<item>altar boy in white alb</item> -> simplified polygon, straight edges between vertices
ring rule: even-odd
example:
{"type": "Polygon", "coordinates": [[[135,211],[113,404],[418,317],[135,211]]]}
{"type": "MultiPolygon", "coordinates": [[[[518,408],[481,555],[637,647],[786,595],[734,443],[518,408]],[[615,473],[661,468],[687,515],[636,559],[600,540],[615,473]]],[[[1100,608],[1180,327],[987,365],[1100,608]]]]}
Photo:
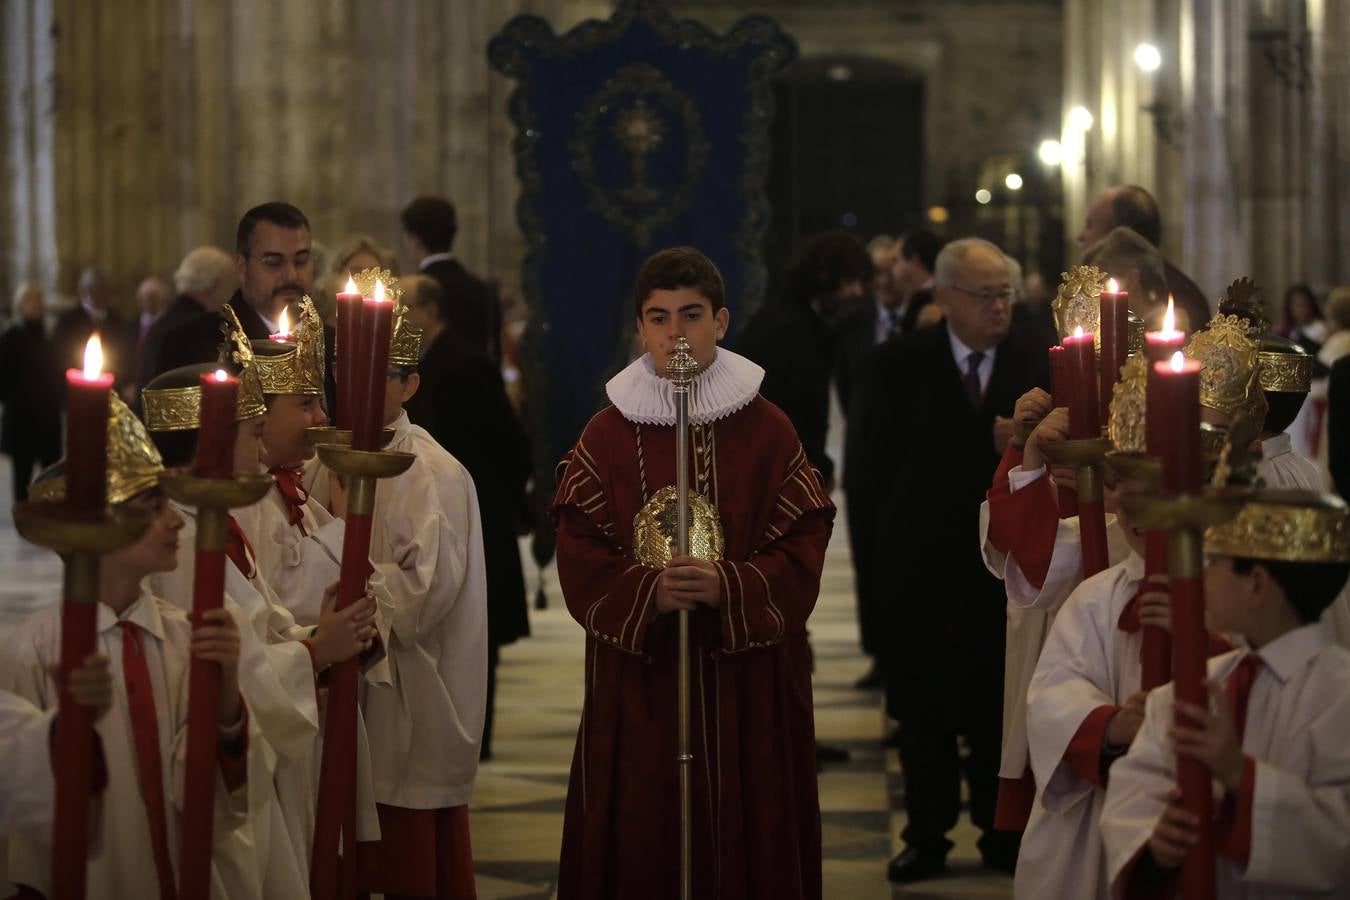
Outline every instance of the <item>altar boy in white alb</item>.
{"type": "Polygon", "coordinates": [[[1222,898],[1350,897],[1350,653],[1333,643],[1319,617],[1342,589],[1350,572],[1350,514],[1339,498],[1271,490],[1255,497],[1232,522],[1211,529],[1206,538],[1206,612],[1209,629],[1241,635],[1246,645],[1210,661],[1209,708],[1176,701],[1170,684],[1150,693],[1142,726],[1128,754],[1114,764],[1101,821],[1113,896],[1171,896],[1182,860],[1195,840],[1196,820],[1177,803],[1175,758],[1181,754],[1205,762],[1221,789],[1216,795],[1217,889],[1222,898]],[[1193,724],[1174,724],[1174,711],[1183,713],[1193,724]]]}
{"type": "MultiPolygon", "coordinates": [[[[183,521],[157,489],[162,465],[145,429],[126,406],[113,394],[108,437],[107,497],[110,504],[137,509],[152,518],[149,528],[136,542],[101,558],[96,630],[98,651],[111,658],[113,678],[113,710],[96,725],[107,769],[107,785],[90,846],[86,896],[92,900],[175,898],[182,827],[181,792],[185,751],[189,666],[194,657],[221,664],[219,768],[214,808],[216,846],[213,855],[211,897],[217,900],[254,896],[251,886],[229,879],[241,870],[220,864],[222,841],[246,820],[249,771],[248,717],[238,689],[239,633],[228,610],[207,611],[205,624],[194,629],[184,613],[151,593],[144,583],[148,575],[176,566],[176,541],[183,521]]],[[[61,607],[55,604],[36,613],[19,626],[0,655],[0,685],[46,710],[56,706],[58,693],[52,670],[61,653],[61,607]]],[[[49,892],[52,863],[49,833],[31,832],[8,837],[0,855],[0,881],[23,885],[45,897],[49,892]]],[[[64,496],[64,478],[50,470],[33,487],[33,499],[58,500],[64,496]]]]}
{"type": "MultiPolygon", "coordinates": [[[[395,433],[387,449],[414,454],[416,460],[404,474],[381,482],[377,488],[370,551],[391,600],[381,610],[390,627],[386,649],[392,684],[372,685],[364,697],[382,839],[378,844],[360,846],[361,889],[399,896],[462,898],[475,895],[467,806],[477,770],[486,706],[487,670],[487,611],[486,574],[477,495],[469,472],[422,428],[412,424],[401,406],[418,390],[421,330],[408,319],[395,278],[383,277],[396,304],[390,347],[384,421],[395,433]]],[[[345,515],[345,491],[335,475],[328,478],[329,506],[339,516],[345,515]]],[[[323,495],[323,479],[316,484],[315,497],[323,495]]]]}

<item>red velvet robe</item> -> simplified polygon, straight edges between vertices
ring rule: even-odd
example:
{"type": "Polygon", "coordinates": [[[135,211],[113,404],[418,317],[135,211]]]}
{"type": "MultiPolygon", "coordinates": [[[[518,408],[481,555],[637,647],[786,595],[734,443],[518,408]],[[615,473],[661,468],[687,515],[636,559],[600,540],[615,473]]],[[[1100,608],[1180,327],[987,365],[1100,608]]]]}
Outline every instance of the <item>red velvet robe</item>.
{"type": "MultiPolygon", "coordinates": [[[[758,395],[749,406],[713,424],[691,428],[692,486],[703,490],[718,510],[725,540],[720,609],[702,607],[691,615],[691,714],[693,841],[693,896],[701,898],[819,898],[821,894],[821,837],[814,750],[814,725],[806,621],[814,607],[834,510],[785,415],[758,395]]],[[[585,699],[567,797],[558,897],[674,899],[679,895],[679,800],[677,762],[677,618],[655,612],[658,570],[638,563],[632,554],[633,520],[650,495],[674,482],[674,428],[631,423],[611,406],[595,416],[561,466],[553,509],[559,523],[558,570],[568,609],[587,632],[585,699]]]]}

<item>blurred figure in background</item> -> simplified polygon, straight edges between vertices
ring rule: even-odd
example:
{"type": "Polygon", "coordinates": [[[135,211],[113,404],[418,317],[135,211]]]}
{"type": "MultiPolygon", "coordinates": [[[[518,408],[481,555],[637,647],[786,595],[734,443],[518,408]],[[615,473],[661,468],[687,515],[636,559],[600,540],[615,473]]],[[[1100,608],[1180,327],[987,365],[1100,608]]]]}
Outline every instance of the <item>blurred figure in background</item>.
{"type": "Polygon", "coordinates": [[[1294,284],[1287,289],[1284,296],[1283,318],[1277,329],[1280,334],[1296,342],[1310,353],[1316,354],[1328,337],[1328,328],[1315,292],[1307,284],[1294,284]]]}
{"type": "Polygon", "coordinates": [[[136,300],[138,311],[138,317],[129,330],[128,341],[134,347],[138,360],[143,345],[151,327],[163,312],[168,302],[168,288],[162,279],[152,276],[143,280],[136,289],[136,300]]]}
{"type": "Polygon", "coordinates": [[[331,273],[343,275],[343,285],[348,275],[354,275],[367,268],[377,268],[386,269],[396,273],[398,269],[396,254],[393,250],[383,245],[370,235],[358,234],[349,238],[339,245],[333,256],[331,269],[331,273]]]}
{"type": "Polygon", "coordinates": [[[829,413],[829,388],[836,365],[836,333],[839,312],[846,302],[860,300],[871,275],[871,260],[860,240],[847,232],[831,231],[808,238],[789,271],[781,294],[757,312],[742,334],[738,350],[766,370],[759,393],[782,409],[794,426],[812,466],[816,468],[828,493],[834,488],[834,463],[825,450],[829,413]]]}
{"type": "Polygon", "coordinates": [[[1055,328],[1051,303],[1052,296],[1044,278],[1040,273],[1032,272],[1024,280],[1021,300],[1013,305],[1013,319],[1014,325],[1040,337],[1045,343],[1047,347],[1058,342],[1058,336],[1055,328]]]}
{"type": "Polygon", "coordinates": [[[44,295],[36,284],[29,282],[22,285],[15,294],[15,319],[0,337],[0,440],[0,451],[11,458],[14,502],[25,501],[35,465],[39,470],[55,463],[61,455],[60,407],[63,394],[62,377],[55,346],[46,333],[44,295]]]}
{"type": "Polygon", "coordinates": [[[140,411],[139,392],[156,374],[156,365],[165,337],[172,329],[205,313],[217,312],[236,289],[238,281],[233,257],[218,247],[201,245],[186,254],[173,276],[175,298],[150,325],[141,341],[137,356],[137,397],[133,408],[140,411]]]}
{"type": "Polygon", "coordinates": [[[1341,286],[1330,290],[1325,308],[1327,335],[1316,355],[1313,383],[1306,404],[1291,429],[1294,447],[1319,465],[1328,484],[1333,483],[1328,440],[1329,376],[1338,360],[1350,356],[1350,286],[1341,286]],[[1300,447],[1300,438],[1306,443],[1306,449],[1300,447]]]}
{"type": "Polygon", "coordinates": [[[131,380],[135,372],[133,349],[127,342],[127,321],[111,304],[111,288],[106,273],[100,269],[90,267],[82,272],[77,285],[78,305],[58,315],[52,338],[60,365],[65,368],[81,368],[87,340],[95,332],[99,332],[104,358],[104,371],[115,373],[115,383],[119,389],[131,380]]]}
{"type": "Polygon", "coordinates": [[[888,235],[878,235],[866,246],[873,265],[869,296],[859,303],[853,304],[841,314],[838,336],[839,357],[836,372],[836,390],[846,421],[842,483],[847,499],[845,506],[851,555],[855,578],[855,593],[862,650],[872,659],[870,669],[854,685],[859,689],[878,689],[882,683],[882,672],[876,658],[883,646],[876,600],[877,594],[869,579],[873,570],[869,561],[873,538],[872,523],[874,512],[859,459],[862,449],[861,430],[865,392],[862,388],[869,363],[876,347],[900,331],[901,320],[897,308],[901,299],[895,288],[895,270],[900,258],[900,240],[888,235]]]}
{"type": "MultiPolygon", "coordinates": [[[[1158,250],[1141,235],[1130,228],[1121,226],[1113,229],[1100,240],[1085,249],[1081,260],[1083,264],[1094,265],[1116,280],[1120,289],[1127,291],[1129,309],[1144,320],[1148,330],[1155,331],[1160,329],[1168,297],[1165,262],[1158,250]]],[[[1190,317],[1190,312],[1177,301],[1175,305],[1176,328],[1189,332],[1205,322],[1207,318],[1198,322],[1190,317]]]]}
{"type": "Polygon", "coordinates": [[[898,333],[906,333],[941,321],[941,311],[936,308],[929,309],[933,296],[935,267],[937,256],[946,243],[945,239],[927,229],[918,229],[907,233],[901,238],[900,253],[893,269],[894,288],[899,296],[897,312],[900,322],[898,333]]]}
{"type": "Polygon", "coordinates": [[[419,260],[418,269],[438,281],[445,296],[448,328],[472,346],[481,350],[494,360],[501,359],[500,335],[501,317],[496,294],[491,287],[465,268],[451,253],[458,230],[457,214],[454,205],[443,197],[423,196],[415,199],[405,207],[400,216],[405,244],[413,257],[419,260]]]}

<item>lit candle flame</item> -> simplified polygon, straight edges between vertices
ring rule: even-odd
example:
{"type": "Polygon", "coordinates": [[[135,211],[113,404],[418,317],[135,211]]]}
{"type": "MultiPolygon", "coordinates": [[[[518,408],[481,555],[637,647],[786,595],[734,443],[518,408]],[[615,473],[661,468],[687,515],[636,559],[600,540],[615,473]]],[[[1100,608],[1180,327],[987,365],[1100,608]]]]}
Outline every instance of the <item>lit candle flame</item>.
{"type": "Polygon", "coordinates": [[[344,293],[351,294],[357,293],[358,289],[353,279],[349,274],[349,277],[344,288],[344,293]]]}
{"type": "Polygon", "coordinates": [[[1081,339],[1084,335],[1084,331],[1081,325],[1075,327],[1074,337],[1081,339]]]}
{"type": "Polygon", "coordinates": [[[287,307],[283,307],[278,324],[278,334],[284,337],[289,335],[290,330],[287,307]]]}
{"type": "Polygon", "coordinates": [[[1173,371],[1179,373],[1185,370],[1185,358],[1183,352],[1178,350],[1171,356],[1170,366],[1173,371]]]}
{"type": "Polygon", "coordinates": [[[100,339],[98,333],[93,333],[87,341],[84,355],[83,370],[84,379],[91,380],[97,379],[102,375],[103,359],[103,353],[100,339]]]}
{"type": "Polygon", "coordinates": [[[381,279],[377,279],[374,290],[374,295],[373,299],[377,302],[384,302],[386,298],[385,295],[385,287],[381,279]]]}
{"type": "Polygon", "coordinates": [[[224,369],[217,369],[214,373],[214,377],[217,382],[226,382],[229,376],[224,369]]]}
{"type": "Polygon", "coordinates": [[[1172,333],[1176,331],[1175,320],[1174,302],[1173,297],[1169,294],[1165,313],[1163,319],[1163,325],[1162,330],[1166,333],[1172,333]]]}
{"type": "Polygon", "coordinates": [[[1112,294],[1119,293],[1119,288],[1116,279],[1113,277],[1108,279],[1107,288],[1107,292],[1112,294]]]}

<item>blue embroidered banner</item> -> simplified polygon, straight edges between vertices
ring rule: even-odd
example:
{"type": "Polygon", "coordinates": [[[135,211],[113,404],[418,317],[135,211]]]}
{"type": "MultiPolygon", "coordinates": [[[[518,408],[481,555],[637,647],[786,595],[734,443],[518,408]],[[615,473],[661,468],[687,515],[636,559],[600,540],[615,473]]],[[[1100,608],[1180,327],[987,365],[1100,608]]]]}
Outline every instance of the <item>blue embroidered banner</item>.
{"type": "Polygon", "coordinates": [[[522,291],[531,313],[521,346],[540,487],[548,497],[555,464],[573,444],[592,414],[604,405],[603,384],[630,359],[635,319],[630,292],[640,263],[657,249],[686,243],[706,253],[723,272],[733,324],[757,307],[766,283],[759,249],[769,213],[762,189],[768,166],[768,129],[773,113],[769,77],[795,59],[796,43],[767,17],[746,17],[722,38],[697,22],[675,20],[662,4],[645,0],[626,0],[608,21],[588,20],[560,37],[538,16],[513,18],[488,47],[492,66],[518,82],[509,106],[518,131],[513,145],[523,190],[517,209],[528,247],[522,273],[522,291]]]}

